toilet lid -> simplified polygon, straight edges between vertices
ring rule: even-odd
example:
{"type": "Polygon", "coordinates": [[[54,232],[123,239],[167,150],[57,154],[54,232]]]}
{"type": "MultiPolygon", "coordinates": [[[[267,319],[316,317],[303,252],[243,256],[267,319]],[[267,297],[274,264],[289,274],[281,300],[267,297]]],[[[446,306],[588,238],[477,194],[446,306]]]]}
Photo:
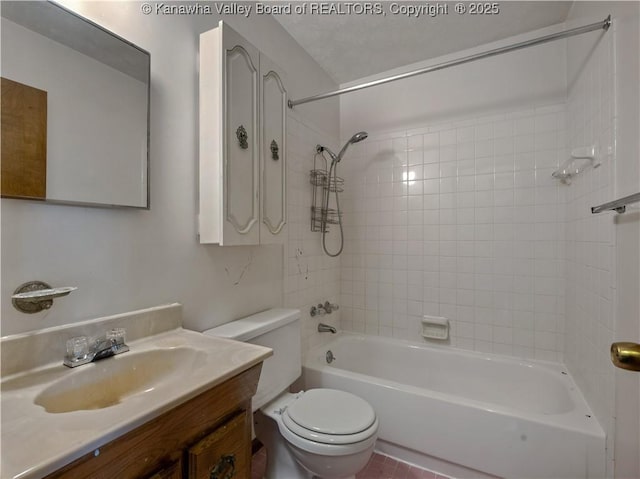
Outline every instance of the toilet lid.
{"type": "Polygon", "coordinates": [[[309,390],[287,407],[285,414],[297,425],[304,429],[326,435],[353,435],[364,431],[372,426],[376,420],[375,411],[366,401],[352,394],[342,391],[322,388],[309,390]]]}

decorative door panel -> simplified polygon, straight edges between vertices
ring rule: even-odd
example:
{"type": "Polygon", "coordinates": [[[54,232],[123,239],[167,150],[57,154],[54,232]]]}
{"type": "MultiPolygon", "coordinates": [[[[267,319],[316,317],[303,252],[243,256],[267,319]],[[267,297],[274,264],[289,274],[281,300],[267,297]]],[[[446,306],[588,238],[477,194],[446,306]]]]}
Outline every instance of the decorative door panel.
{"type": "Polygon", "coordinates": [[[278,236],[283,229],[286,222],[286,127],[287,99],[281,73],[269,59],[261,55],[261,81],[262,131],[261,146],[262,150],[261,203],[261,243],[279,242],[282,238],[278,236]]]}
{"type": "Polygon", "coordinates": [[[244,40],[232,30],[225,26],[224,34],[225,70],[225,85],[224,164],[224,219],[222,244],[259,244],[258,169],[259,165],[258,94],[258,80],[259,56],[258,51],[244,40]]]}

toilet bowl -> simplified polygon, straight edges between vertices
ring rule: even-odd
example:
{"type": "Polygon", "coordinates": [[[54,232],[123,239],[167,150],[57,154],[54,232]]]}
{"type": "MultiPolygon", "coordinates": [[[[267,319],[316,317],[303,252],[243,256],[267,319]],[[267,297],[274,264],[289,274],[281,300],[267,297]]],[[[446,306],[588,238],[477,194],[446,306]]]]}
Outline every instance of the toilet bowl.
{"type": "Polygon", "coordinates": [[[326,479],[336,479],[351,478],[366,465],[373,451],[377,435],[378,421],[374,411],[366,401],[352,394],[332,389],[314,389],[296,394],[284,393],[261,409],[255,416],[256,437],[266,446],[268,460],[265,479],[305,479],[315,477],[326,479]]]}
{"type": "Polygon", "coordinates": [[[306,479],[317,477],[324,479],[339,479],[352,478],[365,467],[373,451],[377,435],[378,421],[373,408],[364,400],[352,394],[336,390],[319,388],[293,394],[287,392],[290,386],[301,374],[300,311],[291,309],[272,309],[207,330],[204,334],[252,343],[272,348],[273,356],[264,361],[256,393],[252,400],[256,437],[265,445],[267,452],[267,466],[265,479],[306,479]]]}

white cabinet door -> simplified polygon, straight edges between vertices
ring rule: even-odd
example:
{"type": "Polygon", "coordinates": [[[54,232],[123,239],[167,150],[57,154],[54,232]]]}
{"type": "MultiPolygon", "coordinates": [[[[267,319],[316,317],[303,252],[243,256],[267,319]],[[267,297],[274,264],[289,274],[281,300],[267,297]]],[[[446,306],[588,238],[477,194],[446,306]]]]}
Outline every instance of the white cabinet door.
{"type": "Polygon", "coordinates": [[[223,25],[224,84],[223,89],[224,93],[224,150],[223,173],[224,183],[223,208],[224,214],[222,245],[259,244],[259,199],[258,195],[259,149],[258,110],[259,86],[259,51],[227,26],[223,25]]]}
{"type": "Polygon", "coordinates": [[[264,244],[283,242],[285,235],[286,213],[287,209],[286,200],[286,124],[287,102],[286,92],[282,79],[284,74],[262,53],[260,58],[261,76],[261,176],[260,180],[261,190],[261,209],[260,242],[264,244]]]}

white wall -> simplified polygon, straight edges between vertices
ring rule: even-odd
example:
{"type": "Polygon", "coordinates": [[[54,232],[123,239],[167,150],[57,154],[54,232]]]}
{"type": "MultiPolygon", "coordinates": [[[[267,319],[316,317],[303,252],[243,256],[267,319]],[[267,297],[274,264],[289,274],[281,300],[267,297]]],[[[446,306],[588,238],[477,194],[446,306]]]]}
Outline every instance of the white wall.
{"type": "MultiPolygon", "coordinates": [[[[219,16],[182,16],[142,15],[139,2],[67,2],[67,5],[151,52],[151,211],[129,211],[48,205],[28,201],[2,199],[2,263],[1,306],[3,335],[32,330],[175,301],[183,302],[186,327],[202,330],[254,312],[284,303],[284,252],[282,246],[258,247],[224,247],[199,245],[196,239],[197,226],[198,102],[197,50],[199,33],[217,25],[219,16]],[[77,285],[80,289],[67,297],[57,300],[50,311],[31,315],[21,314],[11,307],[10,295],[20,283],[35,279],[45,280],[54,286],[77,285]]],[[[225,18],[231,26],[260,48],[287,72],[287,87],[292,98],[337,87],[271,16],[253,16],[248,19],[236,17],[225,18]]],[[[326,131],[327,135],[337,138],[338,100],[310,106],[297,112],[300,120],[326,131]]],[[[301,156],[290,155],[290,169],[299,161],[307,161],[306,151],[312,152],[317,138],[305,138],[307,131],[292,127],[297,137],[287,143],[300,145],[301,156]]],[[[313,253],[307,249],[302,256],[310,261],[313,253]]],[[[332,279],[323,275],[317,284],[332,279]]],[[[320,241],[316,235],[310,241],[320,241]]]]}
{"type": "MultiPolygon", "coordinates": [[[[341,133],[343,138],[348,138],[356,131],[366,130],[373,132],[407,129],[420,125],[471,116],[478,117],[489,113],[514,111],[524,105],[537,105],[564,101],[566,85],[565,74],[565,44],[562,40],[501,55],[355,92],[341,97],[341,133]]],[[[446,62],[557,31],[562,26],[554,26],[427,61],[418,63],[346,84],[341,86],[345,87],[446,62]]]]}
{"type": "Polygon", "coordinates": [[[567,244],[568,272],[566,362],[607,434],[608,446],[607,477],[631,478],[640,477],[639,453],[640,449],[639,430],[640,395],[638,374],[616,369],[610,362],[608,351],[611,341],[640,341],[640,307],[637,300],[640,282],[640,213],[637,206],[631,206],[623,216],[611,212],[592,216],[588,207],[640,191],[640,104],[638,50],[640,43],[639,6],[637,2],[576,2],[571,9],[567,24],[571,26],[597,21],[611,14],[614,22],[609,32],[600,36],[580,36],[569,40],[567,52],[569,99],[568,145],[598,141],[602,148],[611,147],[611,156],[605,157],[603,167],[587,172],[569,188],[567,244]]]}
{"type": "Polygon", "coordinates": [[[2,76],[47,92],[47,154],[46,199],[137,206],[145,206],[147,199],[147,85],[141,81],[17,24],[2,18],[2,76]]]}

